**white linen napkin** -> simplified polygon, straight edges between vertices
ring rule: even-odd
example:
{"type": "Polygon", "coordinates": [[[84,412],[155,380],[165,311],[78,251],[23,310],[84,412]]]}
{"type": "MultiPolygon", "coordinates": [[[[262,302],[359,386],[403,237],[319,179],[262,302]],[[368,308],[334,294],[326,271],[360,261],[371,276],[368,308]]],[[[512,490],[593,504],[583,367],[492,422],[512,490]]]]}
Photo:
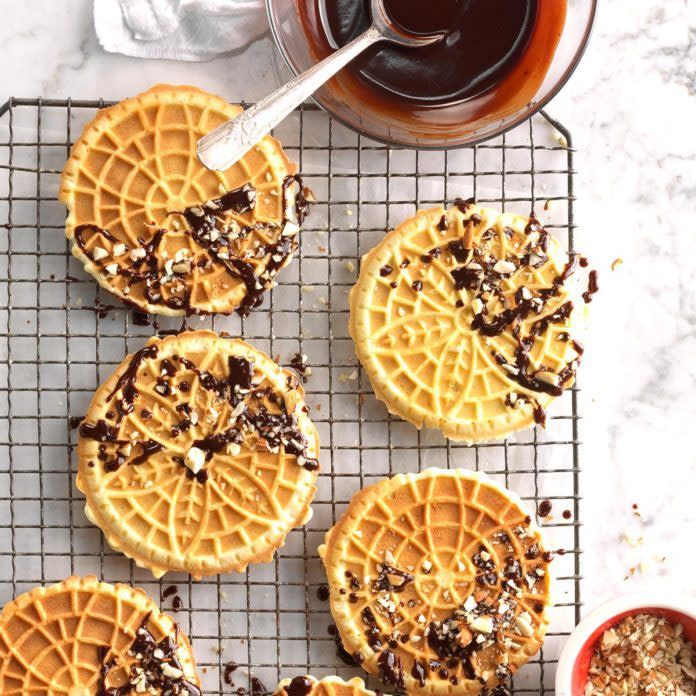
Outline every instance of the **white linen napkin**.
{"type": "Polygon", "coordinates": [[[94,21],[98,40],[106,51],[147,58],[160,58],[193,61],[208,61],[223,53],[240,49],[258,39],[266,31],[267,23],[263,0],[94,0],[94,21]]]}

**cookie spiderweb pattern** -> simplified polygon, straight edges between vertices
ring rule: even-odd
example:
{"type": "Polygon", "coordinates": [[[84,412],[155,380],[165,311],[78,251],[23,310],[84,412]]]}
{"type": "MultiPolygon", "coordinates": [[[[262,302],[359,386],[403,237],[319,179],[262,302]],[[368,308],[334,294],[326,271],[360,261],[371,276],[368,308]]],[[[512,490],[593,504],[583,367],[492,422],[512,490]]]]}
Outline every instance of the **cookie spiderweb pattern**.
{"type": "Polygon", "coordinates": [[[70,212],[65,228],[74,253],[102,286],[128,303],[146,311],[172,315],[213,312],[249,311],[256,299],[256,290],[243,273],[253,272],[260,286],[269,286],[277,270],[288,262],[297,245],[294,235],[299,227],[283,241],[289,199],[297,195],[291,179],[296,170],[275,139],[268,137],[226,172],[210,172],[197,160],[196,143],[201,136],[240,113],[241,108],[195,88],[162,85],[100,112],[75,144],[62,177],[60,195],[70,212]],[[273,259],[280,253],[282,262],[273,259]]]}
{"type": "Polygon", "coordinates": [[[87,495],[87,516],[103,529],[111,544],[160,576],[169,568],[189,572],[195,577],[230,570],[241,572],[249,562],[268,562],[291,528],[310,519],[318,450],[316,431],[303,411],[303,393],[296,378],[275,365],[269,358],[242,341],[222,339],[212,332],[198,331],[152,340],[144,349],[126,358],[114,375],[100,387],[80,428],[78,485],[87,495]],[[268,414],[287,415],[289,439],[306,443],[303,454],[271,441],[271,430],[278,418],[268,414]]]}
{"type": "Polygon", "coordinates": [[[354,497],[345,514],[328,534],[321,554],[328,573],[332,611],[345,648],[367,672],[377,673],[386,684],[413,692],[479,695],[482,684],[494,688],[539,650],[547,627],[550,582],[547,568],[550,557],[544,550],[538,530],[517,498],[481,475],[460,470],[429,469],[420,474],[399,475],[363,490],[354,497]],[[385,662],[399,666],[386,671],[385,662]]]}
{"type": "Polygon", "coordinates": [[[447,211],[440,207],[421,212],[389,233],[363,260],[359,281],[351,291],[350,328],[358,354],[377,394],[395,414],[419,426],[439,427],[447,437],[471,443],[500,438],[536,422],[545,422],[547,405],[572,383],[582,347],[570,338],[572,302],[564,282],[572,269],[558,243],[533,220],[517,215],[503,215],[462,201],[447,211]],[[489,316],[491,329],[476,324],[489,316]],[[529,310],[516,315],[513,308],[524,308],[527,302],[529,310]]]}
{"type": "MultiPolygon", "coordinates": [[[[108,686],[120,685],[127,681],[130,668],[140,666],[141,660],[129,653],[141,627],[145,625],[155,642],[170,637],[175,649],[177,669],[181,668],[184,679],[190,683],[191,689],[178,692],[190,696],[200,696],[190,644],[169,616],[162,614],[144,592],[124,585],[101,583],[94,577],[71,577],[61,583],[44,588],[38,588],[19,597],[0,612],[0,692],[5,696],[26,696],[30,694],[50,694],[54,696],[80,696],[99,693],[108,678],[108,686]],[[104,674],[114,673],[114,681],[104,674]]],[[[176,690],[182,679],[177,679],[170,684],[176,690]]]]}

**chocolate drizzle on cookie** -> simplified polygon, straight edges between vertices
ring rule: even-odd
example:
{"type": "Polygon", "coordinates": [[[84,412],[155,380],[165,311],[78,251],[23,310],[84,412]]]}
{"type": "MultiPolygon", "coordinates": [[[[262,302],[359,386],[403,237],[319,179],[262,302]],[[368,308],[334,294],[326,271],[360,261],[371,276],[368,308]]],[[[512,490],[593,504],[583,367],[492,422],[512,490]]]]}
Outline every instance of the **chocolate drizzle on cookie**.
{"type": "MultiPolygon", "coordinates": [[[[494,350],[492,356],[505,372],[507,377],[521,386],[527,393],[509,393],[504,401],[508,407],[515,408],[524,403],[531,403],[536,423],[544,424],[546,415],[538,400],[527,392],[533,392],[559,396],[574,380],[576,367],[583,351],[579,343],[571,342],[576,354],[564,367],[557,371],[543,365],[533,367],[530,355],[537,339],[543,336],[551,326],[566,324],[574,309],[572,301],[567,301],[548,312],[548,307],[552,300],[559,297],[568,278],[574,273],[577,263],[577,256],[572,254],[562,270],[547,287],[533,290],[525,286],[518,287],[511,298],[502,291],[506,280],[523,269],[537,270],[549,262],[548,250],[551,237],[532,213],[516,252],[514,241],[516,232],[508,226],[502,230],[488,229],[482,232],[477,243],[469,245],[471,224],[479,225],[482,219],[473,212],[464,222],[466,232],[464,238],[450,241],[447,248],[458,265],[450,271],[456,291],[469,291],[472,295],[470,305],[473,310],[471,328],[487,338],[497,337],[507,331],[512,334],[517,346],[511,359],[494,350]],[[493,251],[496,242],[506,252],[502,255],[493,251]],[[523,323],[534,316],[539,316],[523,331],[523,323]]],[[[597,288],[596,272],[590,272],[589,290],[582,296],[587,303],[597,288]]],[[[456,205],[462,214],[469,215],[471,201],[456,201],[456,205]]],[[[568,334],[559,334],[559,340],[571,341],[568,334]]],[[[469,303],[457,301],[457,307],[464,307],[469,303]]]]}
{"type": "Polygon", "coordinates": [[[318,462],[308,455],[308,441],[300,429],[297,414],[288,411],[274,390],[262,384],[254,385],[254,363],[241,356],[231,356],[228,361],[228,379],[218,380],[209,373],[197,369],[188,359],[178,358],[187,369],[193,369],[199,376],[202,388],[214,391],[220,397],[230,401],[233,407],[233,424],[225,430],[195,441],[194,446],[204,451],[209,462],[213,454],[220,452],[230,444],[243,444],[246,434],[252,433],[272,452],[278,452],[282,446],[285,452],[295,456],[298,464],[310,470],[318,469],[318,462]],[[271,411],[270,405],[277,407],[271,411]]]}
{"type": "MultiPolygon", "coordinates": [[[[174,392],[189,393],[192,379],[184,373],[192,372],[198,377],[200,388],[214,393],[214,399],[228,403],[231,410],[227,422],[218,424],[218,416],[214,406],[209,413],[197,414],[190,403],[182,402],[174,407],[181,419],[170,428],[169,437],[175,439],[204,420],[209,432],[193,440],[191,448],[197,450],[198,466],[194,466],[196,452],[192,458],[179,457],[173,458],[201,483],[205,483],[209,473],[200,467],[221,452],[236,456],[244,444],[275,453],[282,451],[296,458],[297,464],[311,471],[318,469],[318,461],[309,454],[309,443],[300,426],[296,403],[293,399],[286,399],[256,370],[254,361],[238,355],[228,356],[226,374],[219,378],[184,356],[174,355],[159,361],[154,391],[163,396],[171,396],[174,392]]],[[[143,361],[147,359],[155,361],[158,355],[158,347],[151,343],[133,355],[107,398],[115,400],[118,413],[112,414],[114,424],[101,419],[93,423],[82,422],[79,432],[81,436],[101,442],[98,458],[104,462],[105,471],[114,472],[125,464],[138,466],[153,455],[166,449],[166,445],[152,439],[139,440],[119,439],[119,426],[124,417],[133,412],[138,393],[136,381],[143,361]]],[[[145,408],[140,415],[145,419],[145,408]]],[[[153,415],[147,411],[149,421],[153,415]]]]}
{"type": "Polygon", "coordinates": [[[401,689],[404,689],[404,681],[403,666],[400,657],[388,649],[380,653],[378,660],[378,664],[380,679],[386,684],[395,686],[401,689]]]}
{"type": "Polygon", "coordinates": [[[107,398],[110,400],[119,392],[121,392],[121,396],[117,403],[118,409],[121,416],[124,416],[132,412],[135,399],[138,393],[135,387],[135,382],[140,365],[146,359],[155,357],[158,351],[156,345],[150,344],[134,353],[126,369],[119,378],[116,385],[107,398]]]}
{"type": "Polygon", "coordinates": [[[296,353],[291,358],[289,364],[299,375],[302,382],[307,383],[312,373],[312,368],[307,364],[308,356],[303,353],[296,353]]]}
{"type": "Polygon", "coordinates": [[[116,658],[105,661],[109,651],[106,647],[101,649],[101,659],[104,661],[101,670],[97,696],[128,696],[133,693],[157,693],[169,696],[201,696],[202,692],[197,686],[186,680],[184,670],[178,655],[179,639],[178,626],[175,625],[173,632],[158,642],[148,628],[149,614],[143,620],[127,653],[129,658],[135,658],[135,662],[126,669],[120,667],[116,658]],[[111,674],[117,670],[126,672],[127,681],[119,686],[106,686],[111,674]]]}
{"type": "MultiPolygon", "coordinates": [[[[206,259],[195,263],[201,270],[216,265],[222,266],[229,275],[243,282],[247,292],[236,311],[244,316],[261,303],[264,291],[272,286],[274,276],[285,264],[298,247],[297,234],[308,212],[307,191],[298,175],[285,177],[282,186],[283,219],[280,223],[266,222],[243,226],[229,217],[228,213],[240,215],[255,209],[257,192],[253,186],[246,185],[198,205],[190,206],[181,211],[169,211],[168,216],[181,216],[186,222],[186,229],[179,230],[190,236],[206,253],[206,259]],[[243,252],[236,247],[253,233],[258,242],[250,249],[243,252]]],[[[93,224],[83,224],[74,229],[74,241],[81,252],[107,276],[123,276],[126,284],[122,290],[127,304],[132,285],[141,285],[143,296],[148,303],[183,311],[188,315],[202,312],[191,305],[191,289],[184,281],[195,267],[187,248],[180,249],[174,258],[163,258],[159,246],[170,230],[150,226],[154,231],[149,241],[139,237],[137,246],[130,248],[118,241],[110,231],[93,224]],[[112,249],[109,253],[101,244],[104,239],[112,249]],[[113,251],[121,246],[119,255],[113,251]]],[[[180,224],[174,220],[172,227],[180,224]]]]}
{"type": "Polygon", "coordinates": [[[288,696],[308,696],[312,690],[314,682],[307,676],[298,676],[289,681],[291,682],[282,688],[288,696]]]}
{"type": "Polygon", "coordinates": [[[464,679],[489,684],[494,674],[501,682],[508,677],[515,663],[511,654],[523,649],[524,643],[535,635],[540,623],[539,611],[527,609],[540,604],[548,589],[539,587],[546,575],[546,564],[550,559],[545,555],[538,538],[530,529],[531,517],[508,529],[491,533],[468,558],[455,558],[457,571],[463,575],[454,581],[458,588],[472,588],[463,593],[467,600],[459,604],[449,589],[438,590],[439,581],[429,577],[439,569],[428,559],[402,570],[391,552],[384,550],[385,562],[377,564],[369,575],[346,570],[344,586],[338,588],[339,595],[354,595],[362,606],[358,620],[366,643],[374,653],[380,678],[384,683],[402,689],[409,689],[408,675],[422,688],[428,681],[445,679],[455,686],[464,679]],[[429,592],[435,592],[437,612],[433,618],[428,598],[429,592]],[[452,604],[449,613],[440,611],[442,600],[452,604]]]}
{"type": "Polygon", "coordinates": [[[380,564],[379,573],[373,584],[373,591],[391,591],[399,593],[403,591],[407,585],[414,581],[414,575],[410,573],[403,571],[388,564],[380,564]]]}
{"type": "Polygon", "coordinates": [[[83,422],[79,428],[79,434],[83,437],[103,442],[116,442],[117,434],[117,428],[109,424],[104,419],[99,419],[93,424],[83,422]]]}
{"type": "Polygon", "coordinates": [[[136,466],[143,463],[148,460],[150,456],[165,449],[163,444],[153,440],[145,440],[141,445],[141,453],[131,460],[129,463],[136,466]]]}

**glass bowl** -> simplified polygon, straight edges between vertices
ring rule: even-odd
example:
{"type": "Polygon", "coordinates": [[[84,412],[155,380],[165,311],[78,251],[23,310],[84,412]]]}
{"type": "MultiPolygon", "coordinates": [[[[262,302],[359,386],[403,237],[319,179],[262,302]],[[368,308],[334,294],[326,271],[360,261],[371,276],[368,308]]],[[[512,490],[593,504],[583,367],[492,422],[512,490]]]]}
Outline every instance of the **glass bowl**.
{"type": "MultiPolygon", "coordinates": [[[[390,111],[388,117],[360,92],[358,80],[337,76],[314,94],[315,101],[341,123],[365,136],[388,144],[421,149],[441,149],[465,146],[494,137],[527,119],[546,105],[560,90],[578,65],[589,39],[596,11],[597,0],[567,0],[567,13],[564,26],[555,54],[548,71],[531,98],[516,108],[498,109],[491,113],[485,111],[474,119],[463,117],[461,105],[434,106],[420,110],[415,118],[412,113],[404,115],[397,110],[390,111]]],[[[324,56],[315,54],[317,49],[310,47],[297,6],[298,2],[309,11],[316,12],[315,0],[265,0],[271,31],[281,55],[292,73],[296,75],[308,69],[324,56]]]]}

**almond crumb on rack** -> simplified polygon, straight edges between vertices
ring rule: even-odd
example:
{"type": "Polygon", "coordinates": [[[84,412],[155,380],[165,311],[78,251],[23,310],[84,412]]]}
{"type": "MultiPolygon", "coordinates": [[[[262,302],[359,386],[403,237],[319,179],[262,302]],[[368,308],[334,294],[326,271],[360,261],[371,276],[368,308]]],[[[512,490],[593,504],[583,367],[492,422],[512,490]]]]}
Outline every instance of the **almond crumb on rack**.
{"type": "Polygon", "coordinates": [[[568,143],[566,138],[561,132],[554,128],[553,139],[563,148],[568,148],[568,143]]]}
{"type": "Polygon", "coordinates": [[[614,260],[611,265],[611,271],[615,271],[617,267],[623,264],[623,259],[619,257],[614,260]]]}
{"type": "Polygon", "coordinates": [[[608,694],[658,694],[662,696],[696,696],[696,656],[693,644],[684,636],[682,624],[672,624],[664,618],[649,614],[641,614],[623,619],[620,623],[604,632],[592,657],[584,696],[604,696],[608,694]]]}

